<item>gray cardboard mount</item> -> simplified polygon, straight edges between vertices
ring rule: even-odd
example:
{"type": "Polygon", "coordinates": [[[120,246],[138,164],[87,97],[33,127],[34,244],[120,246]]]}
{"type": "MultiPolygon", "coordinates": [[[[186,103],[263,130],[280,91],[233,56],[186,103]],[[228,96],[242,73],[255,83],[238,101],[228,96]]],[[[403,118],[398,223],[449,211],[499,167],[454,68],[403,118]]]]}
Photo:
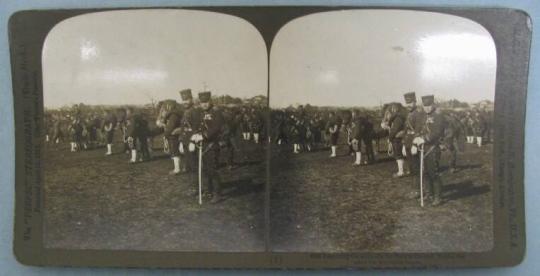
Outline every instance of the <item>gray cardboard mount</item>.
{"type": "MultiPolygon", "coordinates": [[[[18,261],[26,265],[49,266],[145,267],[220,268],[366,268],[511,266],[522,262],[525,250],[524,177],[524,135],[527,82],[532,24],[528,15],[522,11],[502,8],[407,8],[401,9],[438,12],[468,18],[480,24],[488,30],[495,41],[497,52],[497,62],[494,127],[496,140],[494,145],[493,168],[494,247],[491,251],[470,253],[315,253],[277,253],[268,251],[257,253],[175,252],[47,249],[43,245],[43,202],[42,161],[43,103],[41,55],[45,38],[54,25],[67,18],[87,13],[121,9],[33,10],[17,12],[10,17],[9,28],[15,120],[15,135],[16,147],[14,252],[18,261]]],[[[363,9],[357,6],[325,7],[186,7],[184,9],[211,11],[233,15],[243,18],[254,25],[262,35],[269,50],[275,34],[289,21],[304,15],[320,12],[338,10],[363,9]]],[[[268,226],[269,185],[267,180],[265,202],[266,210],[266,225],[268,226]]],[[[370,7],[364,9],[385,9],[385,7],[370,7]]],[[[268,227],[266,239],[268,244],[268,227]]]]}

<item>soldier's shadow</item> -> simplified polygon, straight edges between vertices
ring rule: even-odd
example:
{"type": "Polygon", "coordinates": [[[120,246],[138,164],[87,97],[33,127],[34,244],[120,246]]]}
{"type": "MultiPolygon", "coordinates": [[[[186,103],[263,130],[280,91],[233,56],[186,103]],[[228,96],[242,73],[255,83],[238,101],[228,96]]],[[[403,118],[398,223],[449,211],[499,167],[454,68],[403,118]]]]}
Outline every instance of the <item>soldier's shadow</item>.
{"type": "Polygon", "coordinates": [[[236,180],[222,183],[223,195],[225,199],[238,197],[250,194],[263,192],[264,188],[264,182],[260,183],[255,182],[252,178],[245,178],[236,180]]]}
{"type": "Polygon", "coordinates": [[[158,154],[154,153],[152,156],[151,160],[158,160],[167,159],[171,159],[171,156],[167,154],[158,154]]]}
{"type": "Polygon", "coordinates": [[[395,161],[395,158],[390,156],[386,156],[380,157],[381,156],[377,157],[376,155],[375,160],[374,164],[375,163],[384,163],[388,162],[395,161]]]}
{"type": "Polygon", "coordinates": [[[488,185],[482,185],[480,186],[474,185],[473,181],[467,180],[462,182],[444,185],[442,189],[443,196],[445,200],[455,200],[479,195],[484,194],[490,191],[491,187],[488,185]]]}
{"type": "MultiPolygon", "coordinates": [[[[247,159],[245,160],[237,161],[233,164],[237,167],[235,169],[241,168],[241,167],[258,165],[262,163],[264,161],[262,160],[251,160],[247,159]]],[[[220,163],[220,168],[225,167],[228,165],[224,163],[220,163]]]]}
{"type": "MultiPolygon", "coordinates": [[[[472,169],[476,169],[482,167],[482,164],[470,164],[468,165],[460,165],[456,166],[457,171],[460,171],[472,169]]],[[[447,165],[443,166],[440,166],[440,172],[444,172],[449,170],[451,168],[447,165]]]]}

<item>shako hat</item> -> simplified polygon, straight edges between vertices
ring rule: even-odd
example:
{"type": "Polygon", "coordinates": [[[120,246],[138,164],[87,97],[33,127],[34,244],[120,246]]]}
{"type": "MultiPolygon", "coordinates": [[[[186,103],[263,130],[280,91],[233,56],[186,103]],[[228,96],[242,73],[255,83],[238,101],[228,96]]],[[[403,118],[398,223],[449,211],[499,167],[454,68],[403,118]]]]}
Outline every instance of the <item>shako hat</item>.
{"type": "Polygon", "coordinates": [[[409,92],[404,94],[405,103],[409,104],[410,103],[416,102],[416,97],[415,92],[409,92]]]}
{"type": "Polygon", "coordinates": [[[192,98],[192,94],[191,89],[184,89],[179,92],[181,96],[182,101],[184,101],[191,100],[192,98]]]}
{"type": "Polygon", "coordinates": [[[204,91],[206,92],[201,92],[198,94],[199,100],[202,103],[206,103],[210,101],[211,97],[211,92],[209,91],[204,91]]]}
{"type": "Polygon", "coordinates": [[[434,96],[432,95],[427,95],[422,97],[422,102],[423,106],[430,106],[434,104],[434,96]]]}

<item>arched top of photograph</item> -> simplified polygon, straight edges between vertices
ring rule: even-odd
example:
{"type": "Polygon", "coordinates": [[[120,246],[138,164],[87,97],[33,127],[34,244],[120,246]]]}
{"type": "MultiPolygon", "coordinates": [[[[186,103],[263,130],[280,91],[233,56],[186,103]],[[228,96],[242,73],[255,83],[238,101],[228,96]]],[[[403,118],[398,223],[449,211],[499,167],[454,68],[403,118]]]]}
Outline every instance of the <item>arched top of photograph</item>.
{"type": "Polygon", "coordinates": [[[141,9],[98,12],[73,17],[60,22],[51,30],[46,38],[42,52],[44,103],[45,108],[53,109],[82,103],[86,105],[146,105],[168,99],[180,100],[181,89],[193,89],[195,100],[198,91],[211,91],[215,95],[242,101],[267,95],[267,50],[262,37],[255,27],[242,18],[214,12],[174,9],[141,9]]]}
{"type": "Polygon", "coordinates": [[[495,44],[489,32],[480,24],[462,17],[440,13],[408,10],[348,10],[317,13],[298,18],[284,25],[274,39],[270,55],[270,81],[271,107],[276,108],[309,104],[315,106],[380,108],[385,102],[404,102],[403,94],[415,90],[419,103],[421,95],[435,95],[435,101],[443,104],[447,102],[457,103],[467,106],[483,103],[493,104],[497,61],[495,44]]]}

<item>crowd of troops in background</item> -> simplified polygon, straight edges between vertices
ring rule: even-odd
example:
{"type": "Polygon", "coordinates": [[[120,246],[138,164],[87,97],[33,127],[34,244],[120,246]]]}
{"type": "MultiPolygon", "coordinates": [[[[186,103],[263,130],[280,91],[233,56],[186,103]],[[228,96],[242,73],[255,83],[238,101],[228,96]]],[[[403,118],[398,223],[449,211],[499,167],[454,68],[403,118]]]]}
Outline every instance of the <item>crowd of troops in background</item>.
{"type": "MultiPolygon", "coordinates": [[[[330,148],[330,158],[335,158],[340,141],[346,141],[347,155],[354,155],[354,166],[368,165],[373,163],[381,145],[385,141],[387,154],[395,159],[398,171],[392,174],[396,178],[420,174],[419,147],[424,151],[424,169],[427,185],[427,192],[423,195],[435,205],[441,204],[441,190],[442,184],[439,177],[441,150],[449,151],[449,171],[453,173],[457,171],[457,153],[464,150],[467,143],[480,147],[491,140],[493,113],[484,105],[480,105],[475,108],[459,109],[438,109],[433,95],[422,96],[422,106],[418,106],[415,91],[404,94],[405,105],[398,102],[389,103],[375,111],[357,109],[334,111],[300,106],[295,109],[272,111],[272,118],[275,134],[272,139],[278,144],[291,143],[295,154],[305,151],[309,152],[318,147],[330,148]]],[[[414,187],[410,197],[415,198],[420,196],[417,183],[413,181],[414,187]]]]}
{"type": "MultiPolygon", "coordinates": [[[[353,166],[368,165],[374,163],[382,145],[396,161],[397,170],[392,177],[402,177],[419,174],[419,147],[424,150],[427,187],[426,199],[431,199],[434,206],[440,204],[441,184],[439,176],[439,163],[442,149],[450,153],[449,165],[451,173],[457,170],[457,152],[463,150],[465,142],[480,147],[491,140],[492,113],[485,106],[463,109],[442,109],[437,107],[433,96],[422,96],[422,107],[418,106],[415,92],[404,94],[404,105],[398,102],[385,104],[379,110],[320,108],[307,105],[268,111],[265,105],[213,105],[210,92],[199,92],[199,103],[195,104],[190,89],[180,91],[181,103],[174,100],[164,100],[150,110],[129,107],[84,114],[76,109],[68,114],[48,112],[45,119],[47,142],[54,143],[69,140],[72,151],[95,148],[102,145],[106,145],[106,156],[113,153],[114,136],[122,135],[123,151],[131,155],[129,163],[151,160],[153,139],[163,137],[163,150],[170,154],[173,164],[171,175],[196,171],[198,148],[202,146],[204,174],[207,178],[208,192],[214,202],[219,200],[221,191],[218,170],[221,152],[225,152],[227,168],[235,169],[235,152],[240,150],[239,139],[262,146],[272,142],[279,150],[291,150],[293,154],[329,149],[331,158],[337,157],[338,146],[347,147],[347,155],[354,156],[353,166]]],[[[410,197],[419,197],[416,185],[410,197]]],[[[194,185],[191,193],[196,196],[197,191],[194,185]]]]}
{"type": "MultiPolygon", "coordinates": [[[[165,100],[158,103],[155,107],[147,109],[130,107],[105,110],[100,113],[92,112],[82,112],[77,108],[66,114],[59,112],[48,112],[45,119],[46,129],[46,141],[55,144],[69,140],[72,152],[106,146],[106,155],[112,155],[115,142],[121,135],[122,151],[130,155],[129,164],[152,160],[152,146],[156,137],[161,137],[164,151],[171,156],[173,167],[169,174],[197,173],[199,148],[201,148],[203,163],[203,174],[206,179],[208,196],[215,202],[220,201],[221,189],[218,171],[221,152],[226,152],[228,169],[235,169],[234,155],[236,151],[240,150],[237,138],[240,132],[242,139],[261,146],[265,123],[264,114],[265,106],[254,104],[238,106],[216,106],[211,103],[211,92],[199,92],[197,105],[194,100],[190,89],[180,91],[181,103],[174,100],[165,100]]],[[[199,192],[194,182],[189,193],[195,196],[199,192]]]]}

